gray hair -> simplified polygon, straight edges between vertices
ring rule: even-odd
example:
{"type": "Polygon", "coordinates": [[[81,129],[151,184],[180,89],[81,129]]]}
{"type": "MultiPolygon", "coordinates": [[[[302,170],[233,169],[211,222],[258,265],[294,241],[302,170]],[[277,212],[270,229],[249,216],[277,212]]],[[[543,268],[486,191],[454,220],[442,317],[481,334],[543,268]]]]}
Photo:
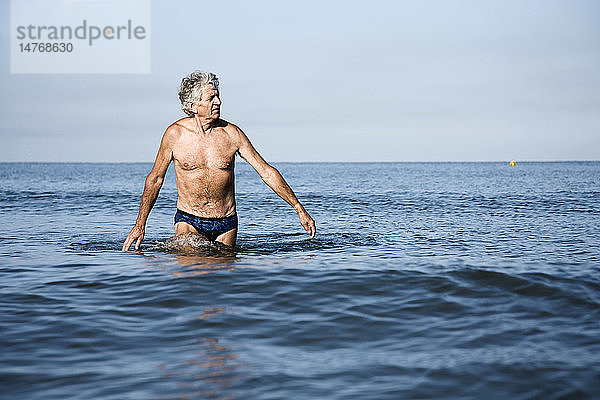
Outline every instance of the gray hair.
{"type": "Polygon", "coordinates": [[[179,98],[182,106],[182,110],[189,116],[193,116],[196,114],[191,110],[189,108],[189,104],[197,102],[201,99],[201,93],[203,88],[208,85],[213,85],[215,89],[219,90],[219,82],[217,77],[215,74],[208,72],[194,71],[189,75],[182,79],[179,92],[179,98]]]}

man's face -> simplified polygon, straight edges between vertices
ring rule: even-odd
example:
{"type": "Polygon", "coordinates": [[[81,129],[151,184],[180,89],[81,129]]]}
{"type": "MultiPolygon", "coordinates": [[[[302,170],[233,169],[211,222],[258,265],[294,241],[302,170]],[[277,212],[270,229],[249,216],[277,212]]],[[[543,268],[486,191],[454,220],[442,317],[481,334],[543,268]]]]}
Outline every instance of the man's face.
{"type": "Polygon", "coordinates": [[[212,85],[207,85],[202,88],[201,95],[201,100],[193,104],[193,109],[197,112],[197,116],[206,118],[217,119],[220,117],[220,110],[221,102],[218,90],[212,85]]]}

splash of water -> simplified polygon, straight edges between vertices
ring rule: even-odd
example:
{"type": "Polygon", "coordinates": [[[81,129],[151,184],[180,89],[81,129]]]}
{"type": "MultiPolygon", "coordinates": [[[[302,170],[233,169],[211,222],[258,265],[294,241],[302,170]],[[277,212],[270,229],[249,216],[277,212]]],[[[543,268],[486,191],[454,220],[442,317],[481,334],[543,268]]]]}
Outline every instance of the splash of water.
{"type": "Polygon", "coordinates": [[[200,235],[188,233],[189,234],[184,234],[176,235],[168,239],[164,242],[155,243],[154,250],[170,253],[176,253],[193,254],[231,252],[233,248],[219,242],[211,241],[200,235]]]}

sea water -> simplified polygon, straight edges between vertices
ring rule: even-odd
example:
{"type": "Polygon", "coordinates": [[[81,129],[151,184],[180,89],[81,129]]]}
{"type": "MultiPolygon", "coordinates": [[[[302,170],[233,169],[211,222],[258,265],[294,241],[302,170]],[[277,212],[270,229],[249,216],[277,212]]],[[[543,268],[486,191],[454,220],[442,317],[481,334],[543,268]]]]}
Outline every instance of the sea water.
{"type": "Polygon", "coordinates": [[[138,254],[119,251],[136,218],[144,180],[152,164],[82,164],[0,163],[0,397],[8,399],[587,399],[600,397],[600,162],[525,163],[512,167],[507,163],[281,163],[276,165],[317,223],[317,236],[310,241],[292,208],[274,194],[245,162],[236,166],[237,208],[240,224],[236,249],[202,245],[195,254],[179,253],[170,246],[177,193],[171,169],[147,224],[146,237],[138,254]]]}

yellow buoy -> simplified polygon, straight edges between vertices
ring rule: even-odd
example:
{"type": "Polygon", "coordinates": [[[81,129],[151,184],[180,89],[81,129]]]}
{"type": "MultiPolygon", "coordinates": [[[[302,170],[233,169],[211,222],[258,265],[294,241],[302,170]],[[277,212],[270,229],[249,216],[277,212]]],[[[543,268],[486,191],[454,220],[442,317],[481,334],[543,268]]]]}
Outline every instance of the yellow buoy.
{"type": "Polygon", "coordinates": [[[516,166],[517,162],[516,164],[516,161],[512,160],[511,162],[510,160],[510,166],[516,166]]]}

